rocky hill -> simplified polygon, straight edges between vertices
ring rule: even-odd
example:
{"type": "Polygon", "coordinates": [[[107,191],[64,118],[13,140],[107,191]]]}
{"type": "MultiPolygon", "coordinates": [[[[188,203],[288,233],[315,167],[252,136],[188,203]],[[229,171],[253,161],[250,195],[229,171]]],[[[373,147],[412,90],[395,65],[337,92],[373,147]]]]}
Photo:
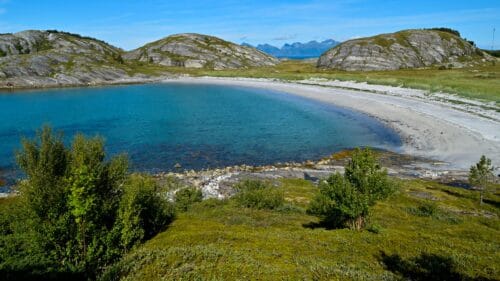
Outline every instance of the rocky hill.
{"type": "Polygon", "coordinates": [[[471,43],[461,38],[458,32],[445,29],[429,29],[427,30],[408,30],[347,41],[327,51],[319,58],[317,66],[321,68],[330,68],[350,71],[363,70],[391,70],[426,67],[434,65],[443,65],[447,67],[462,67],[468,64],[483,60],[493,59],[477,48],[471,43]]]}
{"type": "Polygon", "coordinates": [[[0,34],[0,86],[13,86],[30,87],[85,84],[92,84],[128,78],[127,74],[120,65],[124,62],[121,57],[122,50],[99,40],[59,31],[36,31],[32,30],[11,34],[0,34]]]}
{"type": "Polygon", "coordinates": [[[168,69],[161,68],[161,66],[171,66],[218,69],[229,69],[262,66],[272,66],[279,62],[277,59],[261,52],[254,48],[241,46],[210,36],[194,34],[184,34],[174,35],[155,42],[150,43],[138,49],[128,52],[110,45],[100,40],[75,34],[53,30],[42,31],[31,30],[10,34],[0,34],[0,88],[16,88],[27,87],[31,88],[78,85],[90,85],[148,81],[158,79],[162,75],[169,75],[168,69]]]}
{"type": "Polygon", "coordinates": [[[263,66],[271,66],[280,62],[275,58],[248,46],[242,46],[228,42],[218,38],[206,35],[189,33],[173,35],[146,45],[123,55],[124,60],[135,60],[169,66],[177,66],[191,68],[232,69],[239,68],[263,66]]]}

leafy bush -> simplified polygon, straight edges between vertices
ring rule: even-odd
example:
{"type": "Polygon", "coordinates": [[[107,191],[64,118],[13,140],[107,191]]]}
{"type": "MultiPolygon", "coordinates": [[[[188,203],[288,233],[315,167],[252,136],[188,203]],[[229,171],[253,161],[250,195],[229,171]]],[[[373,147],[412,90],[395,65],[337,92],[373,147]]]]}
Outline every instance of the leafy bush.
{"type": "Polygon", "coordinates": [[[387,175],[387,171],[382,169],[375,158],[372,152],[368,149],[362,150],[356,149],[353,154],[351,161],[346,165],[344,175],[337,173],[330,176],[326,181],[322,181],[319,186],[320,192],[311,203],[308,212],[315,215],[319,216],[324,224],[335,227],[347,227],[358,230],[362,229],[366,222],[370,209],[376,202],[389,196],[394,190],[394,185],[387,175]]]}
{"type": "Polygon", "coordinates": [[[237,184],[235,188],[238,192],[234,198],[239,205],[244,207],[258,209],[277,209],[283,206],[284,202],[284,194],[281,190],[266,183],[261,181],[253,180],[246,180],[237,184]]]}
{"type": "Polygon", "coordinates": [[[121,242],[124,248],[128,249],[140,242],[150,238],[162,230],[173,220],[175,213],[172,205],[162,198],[158,193],[158,186],[152,177],[143,175],[133,174],[127,181],[124,186],[123,194],[118,212],[118,222],[120,223],[121,237],[121,242]]]}
{"type": "Polygon", "coordinates": [[[187,187],[189,188],[185,188],[178,190],[175,194],[175,200],[174,198],[176,208],[179,210],[183,211],[187,211],[192,204],[197,202],[201,202],[203,198],[202,192],[198,189],[193,187],[187,187]]]}
{"type": "Polygon", "coordinates": [[[99,138],[88,139],[80,135],[74,138],[71,148],[65,148],[61,134],[54,134],[50,128],[45,127],[34,140],[23,140],[22,148],[16,155],[19,166],[26,175],[26,179],[20,185],[19,203],[15,211],[11,211],[11,218],[2,215],[1,223],[2,233],[7,234],[0,237],[0,245],[11,245],[0,250],[0,273],[9,272],[8,278],[19,279],[36,276],[40,279],[65,273],[91,279],[105,266],[115,261],[125,252],[136,244],[150,237],[160,230],[172,220],[173,213],[167,202],[157,194],[155,185],[152,179],[136,176],[127,177],[128,163],[125,157],[119,156],[106,160],[103,141],[99,138]]]}
{"type": "Polygon", "coordinates": [[[368,231],[374,233],[374,234],[378,234],[382,232],[383,230],[382,226],[376,223],[371,223],[373,224],[370,224],[367,228],[368,231]]]}

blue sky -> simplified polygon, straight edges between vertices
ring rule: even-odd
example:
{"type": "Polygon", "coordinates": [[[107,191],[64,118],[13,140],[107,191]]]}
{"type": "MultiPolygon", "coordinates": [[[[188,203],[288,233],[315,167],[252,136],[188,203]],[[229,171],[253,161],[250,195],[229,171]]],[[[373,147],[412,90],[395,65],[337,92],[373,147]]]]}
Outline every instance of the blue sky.
{"type": "Polygon", "coordinates": [[[264,1],[230,0],[210,1],[206,0],[192,1],[187,0],[173,1],[124,0],[120,1],[90,0],[84,1],[64,0],[45,1],[39,0],[0,0],[0,33],[21,31],[27,29],[57,29],[99,38],[127,50],[138,47],[145,43],[176,33],[189,32],[203,33],[217,36],[237,43],[248,42],[252,44],[267,43],[280,46],[286,42],[332,39],[342,40],[412,28],[437,27],[445,26],[459,30],[463,36],[476,42],[480,47],[491,48],[493,27],[497,29],[496,49],[500,48],[500,0],[463,0],[371,1],[366,0],[296,1],[268,0],[264,1]]]}

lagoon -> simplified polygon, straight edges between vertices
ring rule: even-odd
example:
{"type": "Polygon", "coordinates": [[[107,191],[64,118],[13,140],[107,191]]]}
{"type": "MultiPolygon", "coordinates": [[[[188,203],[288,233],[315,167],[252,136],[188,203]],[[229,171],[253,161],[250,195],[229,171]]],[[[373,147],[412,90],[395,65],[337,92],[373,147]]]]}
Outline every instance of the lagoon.
{"type": "Polygon", "coordinates": [[[111,154],[128,153],[134,171],[158,172],[172,170],[177,162],[185,169],[205,169],[239,164],[260,165],[288,161],[300,161],[322,157],[343,149],[361,146],[367,146],[396,151],[401,147],[401,140],[395,132],[378,121],[363,114],[337,107],[278,92],[260,89],[231,86],[195,84],[152,84],[115,86],[90,88],[72,88],[6,92],[0,94],[0,170],[11,170],[15,167],[14,151],[20,147],[22,137],[32,138],[42,125],[49,124],[57,131],[62,131],[68,143],[77,132],[90,136],[99,135],[105,138],[107,152],[111,154]]]}

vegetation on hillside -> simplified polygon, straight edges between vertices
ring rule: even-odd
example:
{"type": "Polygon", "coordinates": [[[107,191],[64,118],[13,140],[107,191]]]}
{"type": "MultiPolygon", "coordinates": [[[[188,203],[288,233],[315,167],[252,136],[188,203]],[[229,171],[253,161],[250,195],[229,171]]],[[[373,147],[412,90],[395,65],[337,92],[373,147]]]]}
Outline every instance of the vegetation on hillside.
{"type": "Polygon", "coordinates": [[[168,229],[128,254],[121,261],[110,268],[103,280],[333,280],[499,280],[500,270],[497,262],[500,258],[500,248],[499,192],[489,195],[487,203],[480,207],[475,191],[442,185],[432,181],[414,180],[401,181],[397,193],[386,200],[379,201],[373,208],[365,231],[354,231],[347,229],[330,229],[320,224],[318,218],[307,214],[306,210],[319,191],[311,182],[300,179],[286,179],[275,182],[278,186],[274,188],[283,193],[286,201],[292,208],[271,209],[243,208],[236,198],[225,200],[210,199],[193,205],[187,212],[181,213],[168,229]]]}
{"type": "Polygon", "coordinates": [[[455,35],[459,37],[461,37],[461,35],[459,31],[449,28],[444,27],[440,27],[438,28],[433,28],[423,29],[426,30],[432,30],[445,32],[455,35]]]}
{"type": "Polygon", "coordinates": [[[56,30],[46,30],[47,33],[58,34],[74,37],[81,39],[84,39],[99,42],[105,45],[110,46],[111,46],[110,44],[104,41],[93,37],[85,36],[78,34],[64,31],[56,30]]]}

